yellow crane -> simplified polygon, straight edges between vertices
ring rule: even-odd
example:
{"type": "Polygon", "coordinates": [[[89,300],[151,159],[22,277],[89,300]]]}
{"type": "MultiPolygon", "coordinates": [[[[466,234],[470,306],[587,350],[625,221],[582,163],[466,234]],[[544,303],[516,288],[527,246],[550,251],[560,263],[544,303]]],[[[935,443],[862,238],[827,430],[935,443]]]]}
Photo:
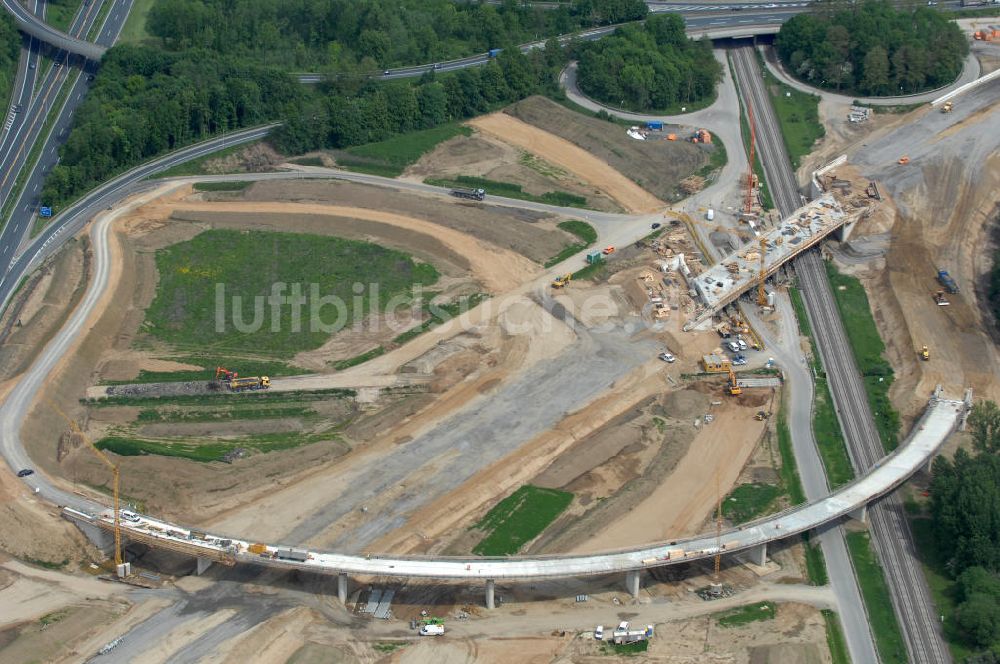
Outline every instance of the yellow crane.
{"type": "Polygon", "coordinates": [[[119,495],[120,473],[119,467],[101,450],[97,447],[89,437],[80,429],[79,425],[54,404],[50,402],[54,410],[65,419],[74,433],[81,436],[88,445],[101,460],[111,468],[113,477],[113,510],[114,556],[116,573],[123,563],[120,520],[120,500],[119,495]]]}
{"type": "Polygon", "coordinates": [[[765,288],[766,275],[765,260],[767,248],[767,241],[765,236],[761,234],[758,239],[760,256],[759,261],[757,304],[762,307],[767,306],[768,302],[767,294],[765,288]]]}

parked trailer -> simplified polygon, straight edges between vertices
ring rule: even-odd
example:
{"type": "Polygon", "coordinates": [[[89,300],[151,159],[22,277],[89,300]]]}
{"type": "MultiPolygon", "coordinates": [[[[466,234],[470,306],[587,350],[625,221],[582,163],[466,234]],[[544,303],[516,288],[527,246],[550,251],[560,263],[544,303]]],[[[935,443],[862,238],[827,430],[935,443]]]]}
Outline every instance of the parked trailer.
{"type": "Polygon", "coordinates": [[[288,548],[278,548],[275,553],[275,557],[279,559],[303,562],[307,561],[309,556],[307,551],[288,548]]]}
{"type": "Polygon", "coordinates": [[[456,188],[451,190],[451,195],[456,197],[481,201],[485,199],[486,191],[481,188],[456,188]]]}
{"type": "Polygon", "coordinates": [[[270,386],[269,377],[266,376],[239,378],[228,381],[227,385],[230,391],[239,392],[247,390],[267,390],[270,386]]]}
{"type": "Polygon", "coordinates": [[[959,292],[959,287],[956,281],[952,278],[947,270],[938,270],[938,280],[945,289],[950,293],[955,294],[959,292]]]}

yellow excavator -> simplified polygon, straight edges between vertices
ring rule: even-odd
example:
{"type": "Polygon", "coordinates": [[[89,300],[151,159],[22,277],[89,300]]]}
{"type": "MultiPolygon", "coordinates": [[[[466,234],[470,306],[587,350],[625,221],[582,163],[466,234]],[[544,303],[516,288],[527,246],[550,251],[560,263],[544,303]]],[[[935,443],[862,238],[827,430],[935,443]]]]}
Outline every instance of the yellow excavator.
{"type": "Polygon", "coordinates": [[[923,345],[920,354],[922,360],[927,361],[930,359],[929,349],[927,345],[923,345]]]}
{"type": "Polygon", "coordinates": [[[727,385],[729,394],[733,396],[739,396],[742,392],[742,388],[739,386],[735,372],[730,368],[728,372],[728,383],[727,385]]]}
{"type": "Polygon", "coordinates": [[[556,289],[560,289],[564,287],[572,278],[572,273],[568,273],[558,277],[554,280],[552,284],[552,288],[556,289]]]}

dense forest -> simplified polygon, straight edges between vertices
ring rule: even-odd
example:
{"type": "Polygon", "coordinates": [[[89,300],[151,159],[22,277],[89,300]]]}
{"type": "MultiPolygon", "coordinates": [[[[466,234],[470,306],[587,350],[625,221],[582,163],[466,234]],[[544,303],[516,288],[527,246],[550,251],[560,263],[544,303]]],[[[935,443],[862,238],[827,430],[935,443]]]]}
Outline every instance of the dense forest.
{"type": "Polygon", "coordinates": [[[21,43],[21,39],[13,19],[7,12],[0,12],[0,99],[4,105],[9,102],[13,82],[15,78],[21,43]]]}
{"type": "Polygon", "coordinates": [[[285,123],[271,138],[278,149],[290,154],[361,144],[479,114],[537,93],[552,93],[556,88],[556,72],[566,63],[566,54],[555,39],[526,55],[507,47],[487,65],[447,74],[431,72],[420,78],[384,82],[365,78],[375,69],[402,63],[424,63],[511,44],[545,31],[553,33],[590,25],[642,18],[648,11],[642,0],[574,0],[556,10],[541,10],[510,0],[494,5],[430,0],[227,0],[155,0],[146,28],[154,36],[143,45],[121,45],[108,50],[91,91],[80,107],[59,162],[46,181],[42,200],[58,208],[111,176],[152,157],[223,132],[275,121],[285,123]],[[338,73],[321,86],[302,86],[288,72],[294,68],[338,73]]]}
{"type": "Polygon", "coordinates": [[[164,47],[174,51],[202,48],[225,54],[252,58],[262,64],[283,66],[294,70],[345,73],[448,60],[593,26],[640,19],[649,12],[644,0],[573,0],[554,9],[535,7],[517,0],[505,0],[497,5],[447,0],[227,0],[156,0],[148,18],[147,31],[161,40],[164,47]]]}
{"type": "Polygon", "coordinates": [[[713,56],[710,42],[689,40],[686,35],[684,21],[677,13],[651,16],[643,25],[628,25],[617,29],[613,35],[580,47],[578,81],[581,88],[587,95],[602,102],[638,111],[664,109],[676,104],[697,102],[711,97],[722,74],[722,67],[713,56]]]}
{"type": "MultiPolygon", "coordinates": [[[[975,407],[967,422],[973,437],[974,453],[959,449],[952,460],[938,456],[933,465],[933,476],[930,489],[935,540],[941,556],[946,562],[946,567],[957,581],[955,623],[968,647],[1000,652],[1000,408],[994,402],[982,402],[975,407]]],[[[978,662],[997,662],[988,652],[972,660],[978,662]]]]}
{"type": "Polygon", "coordinates": [[[916,93],[948,84],[958,77],[969,49],[967,41],[960,29],[940,12],[925,7],[897,9],[886,0],[867,0],[848,9],[824,10],[798,15],[783,24],[774,44],[785,67],[800,79],[819,87],[861,95],[884,96],[916,93]]]}

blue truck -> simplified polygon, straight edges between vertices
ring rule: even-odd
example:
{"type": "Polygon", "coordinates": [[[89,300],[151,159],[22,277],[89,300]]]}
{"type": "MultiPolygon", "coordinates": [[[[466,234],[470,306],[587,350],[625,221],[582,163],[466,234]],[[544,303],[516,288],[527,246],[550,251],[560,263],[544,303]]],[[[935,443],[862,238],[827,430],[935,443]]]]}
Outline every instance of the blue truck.
{"type": "Polygon", "coordinates": [[[954,294],[959,293],[959,287],[956,281],[952,278],[947,270],[940,270],[939,268],[937,278],[940,283],[949,293],[954,294]]]}
{"type": "Polygon", "coordinates": [[[488,50],[487,54],[489,58],[493,58],[497,57],[502,50],[502,49],[498,48],[494,48],[488,50]]]}

